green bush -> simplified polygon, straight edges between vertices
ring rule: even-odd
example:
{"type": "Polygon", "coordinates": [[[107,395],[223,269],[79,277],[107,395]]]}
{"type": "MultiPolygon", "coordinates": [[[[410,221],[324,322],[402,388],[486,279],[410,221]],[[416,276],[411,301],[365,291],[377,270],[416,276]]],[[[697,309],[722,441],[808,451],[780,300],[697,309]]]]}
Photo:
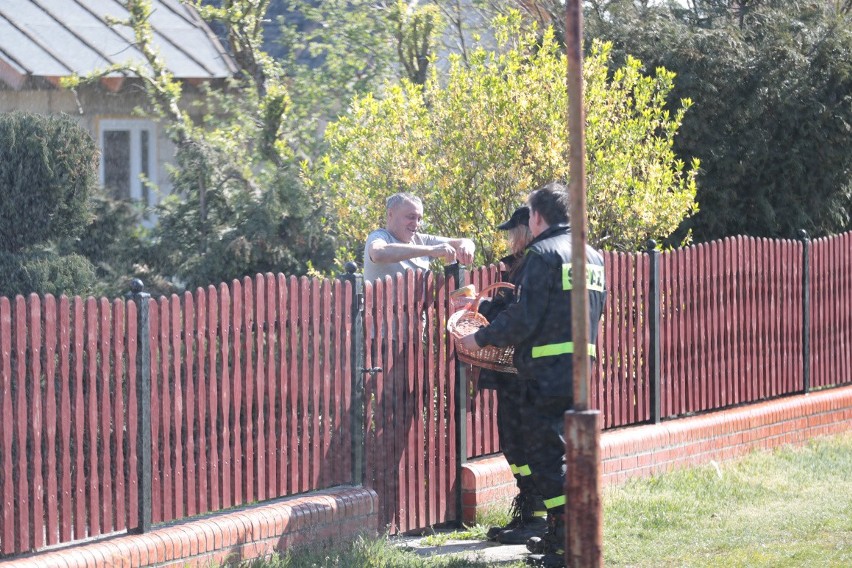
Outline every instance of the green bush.
{"type": "Polygon", "coordinates": [[[79,254],[91,261],[99,282],[94,294],[109,296],[119,296],[127,292],[130,279],[139,276],[138,269],[146,264],[145,245],[146,230],[140,223],[140,208],[132,202],[110,198],[104,191],[98,190],[91,193],[88,208],[93,219],[80,236],[60,242],[58,249],[61,254],[79,254]]]}
{"type": "Polygon", "coordinates": [[[96,145],[88,133],[67,116],[45,116],[15,112],[0,115],[0,251],[17,252],[30,246],[58,239],[73,237],[81,232],[88,219],[88,195],[97,183],[96,171],[98,155],[96,145]]]}
{"type": "Polygon", "coordinates": [[[96,282],[94,267],[86,258],[77,254],[61,255],[48,250],[22,252],[17,254],[0,251],[0,272],[3,276],[0,280],[0,296],[12,297],[19,294],[26,295],[31,293],[61,295],[85,295],[93,292],[96,282]]]}

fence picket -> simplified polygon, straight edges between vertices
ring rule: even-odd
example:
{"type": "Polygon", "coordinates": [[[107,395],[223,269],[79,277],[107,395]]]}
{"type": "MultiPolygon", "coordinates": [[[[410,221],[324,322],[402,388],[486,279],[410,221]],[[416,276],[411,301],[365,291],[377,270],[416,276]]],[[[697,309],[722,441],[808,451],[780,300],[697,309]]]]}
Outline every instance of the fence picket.
{"type": "MultiPolygon", "coordinates": [[[[217,346],[219,329],[218,325],[219,317],[219,304],[217,291],[214,286],[208,286],[206,290],[207,332],[202,360],[206,358],[207,364],[203,373],[204,381],[207,386],[208,397],[203,403],[207,404],[208,428],[207,444],[208,482],[207,492],[208,498],[207,510],[218,510],[222,507],[221,502],[222,489],[220,465],[222,461],[222,449],[219,441],[220,415],[219,411],[220,385],[217,361],[217,346]]],[[[203,290],[200,295],[205,296],[203,290]]]]}
{"type": "Polygon", "coordinates": [[[613,317],[612,305],[615,292],[615,285],[612,279],[614,256],[611,252],[603,252],[607,290],[607,299],[603,307],[602,322],[606,322],[600,328],[598,342],[598,361],[596,365],[598,372],[598,382],[591,385],[592,397],[592,407],[600,410],[604,418],[604,427],[608,426],[612,418],[612,413],[607,411],[607,401],[606,390],[611,383],[614,375],[614,367],[613,336],[609,331],[609,322],[613,317]]]}
{"type": "Polygon", "coordinates": [[[112,485],[110,441],[112,428],[110,414],[112,389],[110,383],[110,329],[111,325],[109,300],[102,298],[97,302],[98,319],[99,323],[96,334],[100,339],[96,356],[100,364],[100,376],[95,375],[99,399],[98,407],[100,411],[99,444],[98,451],[100,455],[99,470],[103,503],[110,503],[105,506],[99,504],[99,509],[101,513],[102,533],[113,531],[112,504],[112,485]]]}
{"type": "Polygon", "coordinates": [[[434,394],[437,384],[435,369],[435,345],[436,323],[435,319],[436,285],[434,273],[430,272],[425,275],[424,284],[425,290],[424,307],[425,325],[423,370],[425,418],[425,452],[424,457],[426,461],[424,474],[427,481],[428,493],[424,504],[427,512],[424,519],[430,526],[438,523],[437,502],[439,498],[437,491],[438,471],[437,462],[438,450],[436,445],[441,417],[436,412],[436,403],[434,394]]]}
{"type": "MultiPolygon", "coordinates": [[[[384,426],[381,419],[383,388],[384,366],[381,361],[381,313],[380,309],[381,297],[379,290],[382,286],[381,279],[374,282],[364,281],[364,324],[365,328],[364,365],[365,369],[382,368],[382,372],[364,374],[364,386],[365,414],[364,418],[365,438],[365,460],[364,483],[378,492],[380,489],[378,476],[380,468],[376,464],[388,463],[382,460],[383,449],[378,442],[384,426]]],[[[384,499],[379,502],[381,523],[384,518],[384,499]]]]}
{"type": "Polygon", "coordinates": [[[221,482],[222,508],[228,508],[234,505],[232,486],[233,474],[232,452],[231,403],[232,394],[231,383],[230,334],[231,328],[230,291],[226,284],[222,282],[219,286],[219,319],[220,323],[219,344],[221,369],[220,382],[220,396],[218,400],[222,428],[220,440],[221,450],[221,462],[220,466],[221,476],[221,482]]]}
{"type": "Polygon", "coordinates": [[[233,340],[233,362],[231,366],[233,379],[231,392],[232,396],[232,405],[231,428],[232,436],[233,476],[232,489],[234,506],[248,501],[244,487],[243,474],[244,466],[243,462],[242,429],[242,399],[243,391],[242,358],[242,344],[243,298],[242,286],[239,280],[232,280],[231,292],[232,319],[230,320],[233,340]]]}
{"type": "MultiPolygon", "coordinates": [[[[451,490],[450,481],[453,477],[452,469],[455,457],[453,450],[454,430],[453,413],[448,402],[448,397],[452,396],[448,385],[452,380],[449,376],[449,372],[454,365],[450,363],[448,354],[446,334],[438,333],[437,348],[438,354],[436,364],[437,369],[443,372],[438,373],[437,400],[437,414],[440,425],[445,426],[437,437],[438,456],[437,489],[444,496],[454,497],[455,492],[451,490]]],[[[439,275],[435,293],[438,297],[436,318],[441,331],[448,316],[447,309],[450,280],[443,275],[439,275]]],[[[437,516],[442,519],[449,517],[449,511],[455,511],[455,502],[447,503],[448,499],[438,499],[437,516]]]]}
{"type": "Polygon", "coordinates": [[[712,339],[710,313],[710,293],[714,285],[709,256],[711,251],[705,242],[696,247],[696,258],[698,269],[695,281],[694,298],[695,316],[697,323],[696,342],[693,346],[696,356],[696,366],[700,388],[697,411],[706,411],[709,407],[712,387],[708,360],[710,356],[710,343],[712,339]]]}
{"type": "MultiPolygon", "coordinates": [[[[12,309],[8,298],[2,297],[0,301],[0,451],[6,456],[13,456],[13,443],[15,439],[15,433],[13,409],[13,381],[11,360],[12,350],[12,309]]],[[[0,511],[0,554],[11,554],[17,550],[17,544],[14,540],[16,521],[15,516],[13,464],[11,459],[4,459],[2,465],[2,476],[0,476],[0,499],[2,499],[2,511],[0,511]]]]}
{"type": "Polygon", "coordinates": [[[182,307],[177,296],[172,296],[171,325],[171,344],[176,352],[182,352],[183,356],[174,358],[172,369],[174,377],[173,387],[175,404],[172,416],[172,429],[175,437],[174,458],[175,464],[174,475],[175,514],[178,519],[184,515],[197,515],[199,510],[198,495],[199,482],[195,459],[195,402],[198,390],[195,383],[195,348],[193,328],[195,324],[195,304],[191,292],[184,292],[182,307]],[[182,313],[183,318],[177,317],[182,313]]]}
{"type": "Polygon", "coordinates": [[[278,409],[277,414],[277,439],[280,446],[277,456],[277,490],[279,495],[288,495],[288,482],[289,478],[288,461],[288,441],[290,417],[289,402],[288,362],[289,358],[287,354],[288,344],[287,338],[288,324],[288,302],[286,277],[282,274],[277,274],[275,288],[277,308],[275,314],[277,341],[277,357],[276,362],[278,371],[277,384],[278,409]]]}
{"type": "Polygon", "coordinates": [[[125,334],[125,310],[123,301],[116,299],[111,304],[113,338],[112,343],[113,347],[112,358],[111,383],[114,395],[113,419],[114,482],[112,502],[114,525],[114,530],[122,530],[126,528],[128,523],[126,515],[126,473],[124,460],[125,456],[125,433],[128,417],[125,411],[124,390],[122,386],[125,382],[124,340],[125,334]]]}
{"type": "MultiPolygon", "coordinates": [[[[829,288],[831,310],[830,317],[835,330],[832,334],[835,339],[835,348],[832,355],[832,375],[836,377],[841,368],[840,363],[845,343],[837,332],[837,325],[843,316],[839,309],[842,305],[840,301],[840,283],[838,278],[829,278],[827,281],[829,288]]],[[[831,240],[828,244],[829,252],[829,261],[831,266],[839,266],[841,262],[840,252],[837,240],[831,240]]]]}
{"type": "MultiPolygon", "coordinates": [[[[265,330],[266,358],[266,374],[265,381],[267,390],[265,394],[266,440],[266,494],[272,497],[276,497],[280,495],[277,489],[277,457],[279,446],[276,428],[276,420],[280,419],[280,415],[276,410],[277,387],[275,370],[277,361],[275,354],[278,343],[276,338],[277,324],[277,297],[276,282],[273,274],[265,274],[263,278],[265,282],[266,298],[265,330]]],[[[215,380],[210,380],[211,389],[215,389],[215,380]]],[[[215,439],[211,437],[211,447],[215,448],[215,439]]],[[[215,436],[215,428],[211,428],[211,435],[215,436]]],[[[211,425],[216,423],[211,415],[211,425]]],[[[211,462],[211,468],[216,466],[211,462]]]]}
{"type": "Polygon", "coordinates": [[[319,487],[325,487],[336,476],[334,461],[341,461],[331,459],[331,446],[332,422],[337,420],[337,413],[332,411],[331,405],[332,391],[336,385],[334,378],[334,369],[332,364],[331,335],[331,288],[330,283],[327,279],[323,279],[320,288],[320,303],[321,311],[319,348],[314,354],[319,360],[320,371],[321,411],[321,432],[321,442],[319,487]]]}
{"type": "MultiPolygon", "coordinates": [[[[331,283],[332,302],[329,302],[330,318],[327,324],[329,331],[325,344],[329,350],[330,375],[333,387],[330,402],[334,423],[329,425],[330,437],[326,462],[332,471],[329,482],[343,484],[351,482],[351,439],[345,434],[344,423],[349,422],[347,418],[351,393],[351,375],[345,365],[348,360],[351,347],[347,342],[343,329],[351,330],[350,319],[343,314],[351,314],[351,305],[347,303],[346,295],[350,284],[346,281],[338,279],[331,283]]],[[[353,423],[350,433],[356,427],[353,423]]]]}
{"type": "Polygon", "coordinates": [[[45,507],[45,536],[47,545],[57,544],[59,535],[58,518],[58,513],[57,446],[56,436],[57,430],[56,372],[57,342],[56,318],[57,314],[55,298],[49,294],[44,297],[43,317],[44,321],[44,359],[45,363],[44,372],[45,394],[42,412],[44,419],[44,439],[46,454],[46,477],[44,489],[45,507]]]}
{"type": "Polygon", "coordinates": [[[839,381],[846,382],[852,381],[852,257],[849,253],[852,249],[852,235],[848,233],[837,238],[836,247],[843,253],[841,260],[838,264],[836,274],[840,275],[840,284],[842,292],[839,308],[841,318],[837,326],[842,338],[843,353],[842,364],[840,371],[837,376],[839,381]]]}
{"type": "Polygon", "coordinates": [[[194,514],[189,506],[184,506],[185,502],[195,502],[195,477],[190,476],[187,463],[194,448],[193,440],[189,436],[193,429],[191,406],[194,398],[194,389],[192,383],[192,348],[191,335],[187,336],[186,330],[191,329],[194,319],[192,296],[186,291],[183,295],[183,306],[178,295],[170,295],[168,306],[168,328],[164,331],[168,334],[163,338],[171,354],[171,364],[163,374],[164,386],[168,391],[173,402],[169,416],[165,419],[168,425],[168,438],[175,441],[164,457],[171,465],[172,479],[170,490],[165,494],[171,497],[171,506],[166,506],[168,518],[176,519],[188,514],[194,514]],[[171,378],[165,381],[166,376],[171,378]]]}
{"type": "Polygon", "coordinates": [[[402,478],[403,468],[401,450],[402,444],[400,440],[402,429],[401,425],[393,418],[396,412],[401,412],[399,400],[403,387],[399,382],[404,379],[403,374],[400,370],[402,366],[402,358],[398,356],[399,338],[401,318],[398,310],[402,304],[394,292],[400,288],[400,277],[386,278],[384,291],[385,295],[384,313],[387,325],[386,330],[388,339],[383,346],[385,351],[385,364],[393,373],[386,378],[385,385],[386,391],[384,412],[386,439],[384,443],[387,453],[390,457],[389,470],[395,472],[390,478],[390,489],[394,499],[390,504],[390,520],[394,530],[401,530],[400,515],[400,482],[402,478]]]}
{"type": "Polygon", "coordinates": [[[267,443],[266,437],[267,419],[265,401],[267,372],[265,352],[266,340],[266,284],[262,275],[258,274],[254,280],[254,305],[252,309],[255,311],[255,366],[254,370],[255,384],[255,399],[254,404],[256,411],[255,432],[254,436],[256,456],[256,469],[251,471],[256,479],[256,500],[264,500],[268,498],[267,489],[266,447],[267,443]]]}
{"type": "Polygon", "coordinates": [[[133,300],[126,302],[127,340],[127,441],[128,470],[127,485],[127,524],[129,529],[137,529],[139,522],[139,487],[138,470],[139,450],[137,442],[137,437],[139,433],[139,420],[140,404],[137,393],[137,372],[138,308],[133,300]]]}
{"type": "Polygon", "coordinates": [[[299,283],[297,277],[291,276],[288,282],[289,305],[288,314],[289,335],[288,384],[288,403],[290,431],[288,448],[289,462],[289,476],[288,489],[293,492],[298,492],[301,488],[301,481],[305,479],[300,473],[301,460],[294,453],[296,448],[300,448],[299,441],[300,431],[300,410],[299,406],[301,379],[299,363],[298,334],[301,327],[300,313],[299,309],[301,297],[299,283]]]}
{"type": "Polygon", "coordinates": [[[732,268],[736,261],[732,238],[726,238],[723,242],[719,264],[719,270],[723,281],[719,302],[719,316],[722,320],[720,332],[722,337],[718,345],[723,362],[722,368],[719,372],[720,388],[719,395],[719,404],[730,400],[734,391],[733,387],[737,365],[735,347],[736,343],[733,337],[734,328],[732,324],[732,316],[735,312],[735,285],[733,281],[732,268]]]}
{"type": "MultiPolygon", "coordinates": [[[[29,360],[24,389],[29,392],[29,404],[27,408],[28,442],[33,449],[32,454],[32,471],[28,473],[30,477],[29,494],[28,498],[30,507],[28,514],[29,520],[33,527],[31,538],[32,546],[36,548],[43,547],[45,542],[43,532],[35,529],[40,525],[44,512],[44,500],[42,470],[42,454],[40,450],[42,442],[42,426],[41,363],[41,303],[38,295],[30,294],[27,303],[27,325],[29,332],[29,360]]],[[[18,450],[23,451],[23,445],[18,450]]]]}
{"type": "MultiPolygon", "coordinates": [[[[72,485],[71,454],[70,450],[71,442],[71,394],[72,378],[70,370],[71,329],[69,299],[65,296],[61,296],[59,302],[59,377],[60,392],[59,415],[60,470],[59,507],[59,542],[67,542],[71,540],[73,523],[72,512],[72,485]]],[[[4,298],[0,303],[0,337],[2,337],[3,366],[5,374],[5,354],[9,352],[6,348],[5,329],[5,316],[9,301],[4,298]]],[[[3,409],[5,415],[5,405],[1,402],[3,409]]],[[[1,547],[0,552],[5,552],[1,547]]],[[[131,449],[130,455],[134,455],[131,449]]]]}
{"type": "Polygon", "coordinates": [[[86,492],[86,479],[84,467],[84,434],[85,430],[84,399],[84,306],[81,297],[74,297],[73,331],[74,375],[74,429],[73,434],[74,456],[74,527],[74,538],[83,539],[88,535],[87,530],[88,521],[85,496],[86,492]]]}
{"type": "Polygon", "coordinates": [[[89,536],[97,536],[102,534],[102,523],[100,489],[100,477],[98,467],[98,441],[99,433],[97,412],[98,408],[97,391],[97,348],[98,338],[97,301],[92,297],[86,299],[86,350],[87,366],[85,379],[88,395],[88,411],[86,419],[86,427],[88,435],[88,454],[87,459],[89,470],[87,481],[89,532],[89,536]]]}
{"type": "Polygon", "coordinates": [[[310,411],[312,419],[311,436],[310,441],[311,487],[319,487],[320,477],[320,456],[322,449],[322,443],[320,429],[320,409],[321,391],[324,387],[323,380],[320,370],[320,331],[321,322],[319,288],[319,279],[310,279],[309,283],[310,305],[310,350],[308,355],[310,362],[310,371],[307,377],[309,384],[315,386],[309,389],[311,396],[311,402],[310,411]]]}
{"type": "Polygon", "coordinates": [[[248,502],[257,500],[256,477],[256,466],[255,462],[256,452],[254,425],[255,388],[254,345],[254,290],[251,278],[245,277],[243,281],[243,289],[244,301],[243,305],[244,329],[243,387],[245,391],[243,402],[242,415],[246,421],[243,430],[243,449],[245,474],[244,478],[245,490],[245,498],[248,502]]]}
{"type": "Polygon", "coordinates": [[[211,449],[208,436],[210,431],[207,413],[208,397],[207,398],[208,378],[205,368],[208,308],[204,289],[197,287],[192,297],[195,304],[195,317],[192,323],[194,339],[194,349],[192,354],[187,353],[187,359],[195,358],[194,392],[190,393],[191,397],[187,407],[193,407],[195,412],[194,427],[196,434],[196,444],[193,452],[196,464],[197,477],[189,482],[198,482],[194,492],[197,499],[197,512],[205,512],[210,510],[209,499],[209,479],[211,466],[209,458],[211,449]]]}
{"type": "MultiPolygon", "coordinates": [[[[27,431],[29,420],[27,415],[26,344],[27,339],[26,326],[26,307],[25,300],[21,295],[15,298],[15,315],[14,319],[15,331],[15,385],[16,397],[14,408],[16,431],[13,439],[13,443],[19,455],[25,454],[24,449],[27,443],[27,431]]],[[[16,523],[19,529],[17,546],[19,550],[30,550],[30,498],[28,465],[26,459],[19,459],[18,463],[16,511],[17,509],[16,523]]]]}
{"type": "Polygon", "coordinates": [[[309,375],[310,369],[309,347],[310,313],[310,297],[309,280],[302,276],[299,280],[298,292],[299,296],[299,328],[301,332],[299,339],[299,402],[298,409],[301,427],[299,433],[299,444],[302,454],[297,461],[300,465],[298,476],[301,491],[308,491],[311,482],[310,471],[310,458],[311,454],[310,441],[310,404],[311,392],[309,375]]]}

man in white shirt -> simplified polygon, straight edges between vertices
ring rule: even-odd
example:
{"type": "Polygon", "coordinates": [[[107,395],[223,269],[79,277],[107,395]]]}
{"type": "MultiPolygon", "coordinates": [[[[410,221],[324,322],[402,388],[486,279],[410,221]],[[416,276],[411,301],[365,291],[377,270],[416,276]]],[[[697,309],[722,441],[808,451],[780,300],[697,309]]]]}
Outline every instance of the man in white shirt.
{"type": "Polygon", "coordinates": [[[364,280],[370,281],[403,272],[407,269],[419,269],[428,270],[432,258],[442,258],[448,263],[456,261],[462,264],[472,263],[475,246],[472,240],[465,238],[450,238],[417,233],[423,218],[423,208],[421,200],[416,196],[406,193],[397,193],[387,199],[387,215],[386,228],[375,230],[368,235],[364,251],[364,280]]]}

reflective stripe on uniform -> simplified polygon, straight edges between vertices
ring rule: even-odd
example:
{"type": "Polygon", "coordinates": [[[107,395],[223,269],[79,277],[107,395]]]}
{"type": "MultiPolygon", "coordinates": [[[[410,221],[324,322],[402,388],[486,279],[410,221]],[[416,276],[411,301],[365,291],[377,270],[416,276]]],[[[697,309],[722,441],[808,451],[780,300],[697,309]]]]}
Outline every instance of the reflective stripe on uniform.
{"type": "Polygon", "coordinates": [[[559,496],[544,500],[544,504],[548,509],[552,509],[560,506],[564,506],[566,502],[566,497],[564,494],[559,496]]]}
{"type": "Polygon", "coordinates": [[[519,473],[519,468],[514,464],[510,464],[510,468],[513,475],[518,475],[519,473]]]}
{"type": "Polygon", "coordinates": [[[530,476],[531,474],[531,470],[529,466],[528,465],[524,465],[519,467],[518,468],[518,474],[521,476],[530,476]]]}
{"type": "MultiPolygon", "coordinates": [[[[604,267],[599,265],[587,265],[586,270],[587,290],[590,291],[604,292],[605,280],[604,267]]],[[[562,264],[562,284],[563,290],[571,290],[573,286],[571,273],[572,269],[571,264],[562,264]]]]}
{"type": "MultiPolygon", "coordinates": [[[[562,343],[550,344],[532,347],[532,357],[535,358],[560,355],[563,354],[574,354],[574,345],[571,341],[562,343]]],[[[596,357],[596,344],[589,344],[587,347],[589,356],[596,357]]]]}

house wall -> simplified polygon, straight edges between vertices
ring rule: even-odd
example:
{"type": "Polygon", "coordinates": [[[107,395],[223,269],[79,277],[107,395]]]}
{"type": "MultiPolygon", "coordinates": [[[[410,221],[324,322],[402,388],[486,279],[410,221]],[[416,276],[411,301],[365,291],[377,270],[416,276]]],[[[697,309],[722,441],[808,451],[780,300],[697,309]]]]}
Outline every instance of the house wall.
{"type": "MultiPolygon", "coordinates": [[[[76,94],[70,90],[50,88],[40,89],[4,90],[0,89],[0,113],[18,111],[50,115],[65,114],[74,119],[98,141],[100,121],[107,119],[139,119],[133,109],[146,107],[146,95],[140,85],[127,82],[119,92],[110,92],[98,86],[85,86],[78,89],[76,94]]],[[[171,193],[171,184],[168,176],[167,165],[174,161],[175,147],[167,137],[163,128],[156,124],[155,163],[155,176],[152,180],[157,185],[159,198],[171,193]]]]}

